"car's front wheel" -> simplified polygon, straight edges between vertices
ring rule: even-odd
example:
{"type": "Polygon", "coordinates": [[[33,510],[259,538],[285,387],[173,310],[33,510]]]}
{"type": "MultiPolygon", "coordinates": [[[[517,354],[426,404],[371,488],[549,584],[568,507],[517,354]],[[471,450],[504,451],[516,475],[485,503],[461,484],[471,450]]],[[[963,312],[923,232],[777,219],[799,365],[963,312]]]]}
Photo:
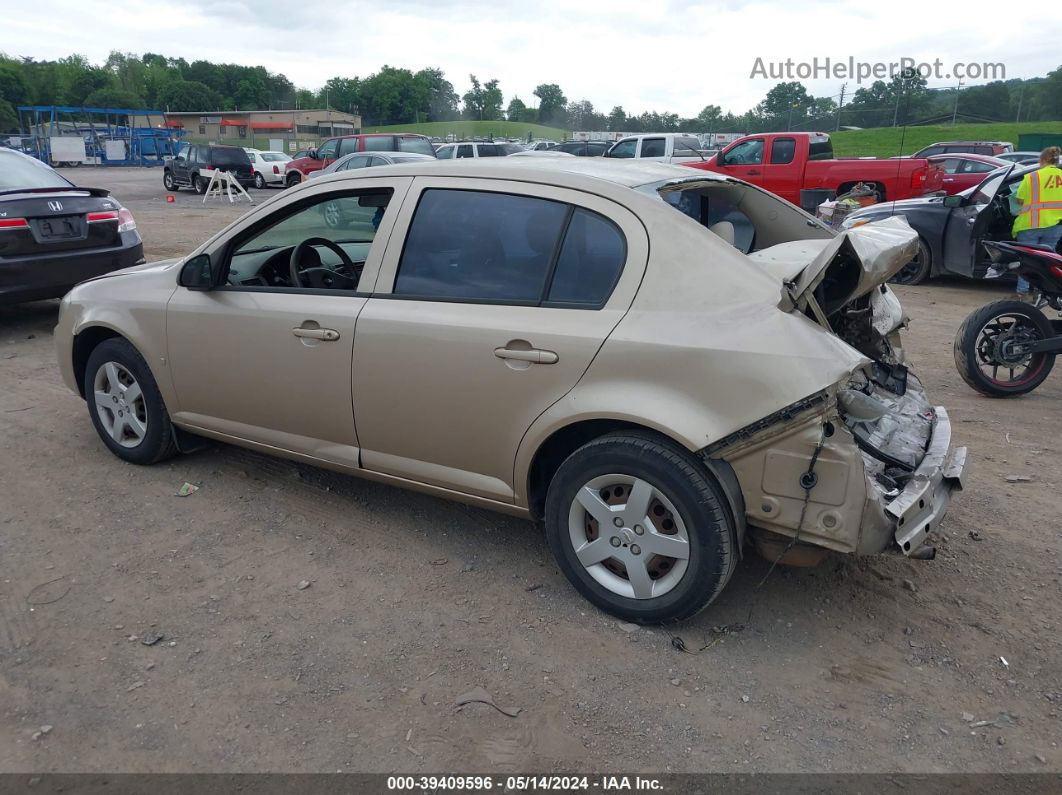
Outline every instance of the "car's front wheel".
{"type": "Polygon", "coordinates": [[[930,276],[932,268],[932,255],[924,240],[919,238],[917,251],[914,258],[889,279],[891,283],[910,286],[921,284],[930,276]]]}
{"type": "Polygon", "coordinates": [[[172,172],[167,169],[164,173],[164,188],[168,191],[178,191],[178,186],[172,172]]]}
{"type": "Polygon", "coordinates": [[[103,442],[118,457],[135,464],[152,464],[173,456],[177,452],[169,416],[153,375],[142,357],[128,341],[113,337],[101,343],[90,354],[84,376],[84,391],[92,421],[103,442]]]}
{"type": "Polygon", "coordinates": [[[288,173],[285,179],[285,186],[290,188],[291,187],[295,187],[301,183],[301,175],[297,172],[292,171],[288,173]]]}
{"type": "Polygon", "coordinates": [[[722,486],[695,456],[661,438],[625,433],[606,435],[577,449],[558,469],[547,491],[546,526],[549,543],[564,574],[587,599],[605,611],[622,618],[641,623],[671,622],[689,618],[708,605],[722,590],[734,570],[738,554],[733,518],[722,486]]]}

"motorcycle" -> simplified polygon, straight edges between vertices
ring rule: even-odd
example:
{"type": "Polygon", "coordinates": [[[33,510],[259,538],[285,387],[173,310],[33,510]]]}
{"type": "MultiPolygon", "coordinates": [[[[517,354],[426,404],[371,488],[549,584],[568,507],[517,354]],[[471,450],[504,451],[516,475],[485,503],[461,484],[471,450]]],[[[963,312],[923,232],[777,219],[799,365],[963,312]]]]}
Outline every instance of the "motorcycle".
{"type": "Polygon", "coordinates": [[[982,241],[993,261],[985,278],[999,278],[1006,275],[1022,276],[1030,282],[1035,303],[1027,303],[1016,300],[1001,300],[986,305],[970,314],[958,329],[954,344],[954,357],[959,374],[970,387],[990,397],[1001,398],[1025,394],[1037,388],[1050,374],[1057,354],[1062,352],[1062,319],[1049,319],[1039,307],[1049,307],[1062,313],[1062,255],[1045,246],[1010,242],[982,241]]]}

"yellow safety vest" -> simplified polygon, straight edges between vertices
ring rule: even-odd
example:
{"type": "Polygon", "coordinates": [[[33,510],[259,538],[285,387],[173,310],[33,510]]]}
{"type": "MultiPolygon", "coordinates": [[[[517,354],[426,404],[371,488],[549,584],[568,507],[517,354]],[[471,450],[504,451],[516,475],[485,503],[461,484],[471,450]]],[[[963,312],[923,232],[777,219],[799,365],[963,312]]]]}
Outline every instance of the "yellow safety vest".
{"type": "Polygon", "coordinates": [[[1018,232],[1030,229],[1048,228],[1062,222],[1062,169],[1055,166],[1045,166],[1026,175],[1023,180],[1016,195],[1022,202],[1022,210],[1015,220],[1011,232],[1016,236],[1018,232]]]}

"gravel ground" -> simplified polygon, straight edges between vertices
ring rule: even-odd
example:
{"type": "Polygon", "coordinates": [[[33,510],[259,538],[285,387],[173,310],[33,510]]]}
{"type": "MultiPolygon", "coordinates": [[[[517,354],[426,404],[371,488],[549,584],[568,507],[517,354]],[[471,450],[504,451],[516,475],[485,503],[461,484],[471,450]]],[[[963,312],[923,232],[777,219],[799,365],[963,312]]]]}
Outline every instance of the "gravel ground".
{"type": "MultiPolygon", "coordinates": [[[[952,337],[963,316],[1000,293],[983,285],[939,282],[898,291],[912,320],[905,344],[926,389],[953,417],[956,443],[970,446],[966,491],[955,498],[931,563],[889,556],[861,559],[834,557],[814,569],[777,569],[761,587],[768,563],[749,555],[719,600],[696,619],[668,630],[625,627],[580,600],[554,567],[540,530],[527,522],[218,445],[149,469],[126,465],[97,440],[81,402],[59,382],[51,338],[55,301],[0,310],[0,771],[647,771],[1059,771],[1062,688],[1060,509],[1059,374],[1030,396],[1005,402],[980,398],[962,383],[952,363],[952,337]],[[480,686],[515,718],[478,702],[458,708],[459,697],[480,686]],[[185,481],[201,487],[187,498],[174,494],[185,481]],[[675,650],[671,635],[680,636],[693,654],[675,650]]],[[[183,253],[247,209],[181,192],[167,205],[158,170],[79,169],[73,179],[110,188],[136,215],[150,259],[183,253]]]]}

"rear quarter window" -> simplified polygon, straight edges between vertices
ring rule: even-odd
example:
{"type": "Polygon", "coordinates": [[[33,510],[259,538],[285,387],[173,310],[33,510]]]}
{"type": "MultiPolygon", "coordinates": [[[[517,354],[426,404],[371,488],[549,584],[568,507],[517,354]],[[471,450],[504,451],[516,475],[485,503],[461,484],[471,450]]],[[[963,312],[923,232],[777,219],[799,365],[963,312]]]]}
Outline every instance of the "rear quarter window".
{"type": "Polygon", "coordinates": [[[575,208],[565,235],[548,296],[548,302],[561,304],[598,305],[604,304],[615,286],[626,260],[627,252],[625,237],[615,224],[597,213],[581,208],[575,208]]]}

